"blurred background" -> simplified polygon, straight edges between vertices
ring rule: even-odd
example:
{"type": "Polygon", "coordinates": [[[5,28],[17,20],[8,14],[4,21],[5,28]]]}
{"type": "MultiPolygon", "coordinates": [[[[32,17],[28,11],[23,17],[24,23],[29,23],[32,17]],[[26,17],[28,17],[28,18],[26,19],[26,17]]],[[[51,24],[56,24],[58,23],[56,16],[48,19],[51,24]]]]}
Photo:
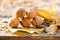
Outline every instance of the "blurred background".
{"type": "MultiPolygon", "coordinates": [[[[16,13],[14,12],[18,10],[15,10],[20,8],[18,7],[25,7],[26,9],[29,8],[37,7],[48,11],[50,12],[51,6],[52,4],[54,7],[54,12],[56,15],[57,17],[57,13],[60,14],[60,9],[59,11],[60,7],[60,0],[0,0],[0,17],[10,17],[14,15],[16,13]]],[[[58,16],[60,16],[59,14],[58,16]]]]}

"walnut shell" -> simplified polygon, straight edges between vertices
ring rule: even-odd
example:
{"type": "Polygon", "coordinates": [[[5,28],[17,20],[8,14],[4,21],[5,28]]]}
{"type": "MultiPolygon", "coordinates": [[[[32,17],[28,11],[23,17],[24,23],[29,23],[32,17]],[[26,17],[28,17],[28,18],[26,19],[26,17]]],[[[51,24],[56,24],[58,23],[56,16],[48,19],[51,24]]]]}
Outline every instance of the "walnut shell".
{"type": "Polygon", "coordinates": [[[18,19],[16,18],[12,20],[11,19],[10,25],[9,23],[10,27],[14,28],[18,27],[19,23],[20,23],[18,19]]]}
{"type": "Polygon", "coordinates": [[[35,17],[32,22],[32,24],[36,27],[40,27],[40,26],[43,22],[43,20],[39,17],[35,17]]]}
{"type": "Polygon", "coordinates": [[[29,28],[31,24],[31,23],[30,19],[29,19],[25,17],[25,18],[22,19],[21,23],[23,27],[29,28]]]}
{"type": "Polygon", "coordinates": [[[30,18],[34,18],[38,15],[37,14],[36,10],[31,10],[29,11],[31,12],[27,13],[27,17],[30,18]]]}
{"type": "Polygon", "coordinates": [[[16,14],[17,18],[19,17],[22,18],[26,15],[26,10],[21,8],[22,9],[18,10],[16,14]]]}

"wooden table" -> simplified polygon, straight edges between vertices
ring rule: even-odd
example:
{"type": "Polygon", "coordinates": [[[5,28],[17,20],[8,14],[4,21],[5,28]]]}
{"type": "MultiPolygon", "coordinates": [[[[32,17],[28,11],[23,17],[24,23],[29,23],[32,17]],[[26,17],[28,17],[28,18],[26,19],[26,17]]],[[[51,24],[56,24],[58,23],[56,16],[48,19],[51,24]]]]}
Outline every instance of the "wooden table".
{"type": "Polygon", "coordinates": [[[48,37],[40,36],[23,36],[25,37],[21,36],[0,36],[0,40],[60,40],[60,37],[58,37],[56,36],[57,37],[53,36],[48,37]]]}

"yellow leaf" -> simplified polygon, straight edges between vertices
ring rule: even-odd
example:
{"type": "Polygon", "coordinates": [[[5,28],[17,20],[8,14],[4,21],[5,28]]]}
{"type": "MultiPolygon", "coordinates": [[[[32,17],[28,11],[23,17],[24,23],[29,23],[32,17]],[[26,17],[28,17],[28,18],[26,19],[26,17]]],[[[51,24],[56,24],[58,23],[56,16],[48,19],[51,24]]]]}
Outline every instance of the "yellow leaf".
{"type": "Polygon", "coordinates": [[[37,10],[38,15],[41,16],[46,19],[52,19],[52,14],[44,10],[37,10]]]}

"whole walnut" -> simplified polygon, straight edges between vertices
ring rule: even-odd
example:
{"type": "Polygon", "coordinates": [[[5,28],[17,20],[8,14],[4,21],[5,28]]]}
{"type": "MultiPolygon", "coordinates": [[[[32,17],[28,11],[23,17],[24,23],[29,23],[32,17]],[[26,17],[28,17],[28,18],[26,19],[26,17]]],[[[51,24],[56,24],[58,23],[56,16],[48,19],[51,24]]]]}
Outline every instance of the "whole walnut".
{"type": "Polygon", "coordinates": [[[40,28],[40,26],[43,22],[44,21],[40,18],[42,17],[35,17],[32,22],[33,26],[38,27],[36,28],[40,28]]]}
{"type": "Polygon", "coordinates": [[[25,17],[26,18],[23,18],[21,22],[22,26],[26,28],[30,28],[31,23],[30,19],[29,19],[25,17]]]}
{"type": "Polygon", "coordinates": [[[27,17],[30,18],[34,18],[38,15],[37,14],[36,10],[31,10],[29,11],[31,12],[27,13],[27,17]]]}
{"type": "Polygon", "coordinates": [[[18,27],[19,23],[20,23],[19,20],[20,19],[15,18],[13,19],[12,19],[9,25],[10,25],[10,27],[14,28],[18,27]]]}
{"type": "Polygon", "coordinates": [[[23,18],[26,14],[26,10],[22,8],[21,9],[17,11],[16,15],[17,19],[18,17],[23,18]]]}

